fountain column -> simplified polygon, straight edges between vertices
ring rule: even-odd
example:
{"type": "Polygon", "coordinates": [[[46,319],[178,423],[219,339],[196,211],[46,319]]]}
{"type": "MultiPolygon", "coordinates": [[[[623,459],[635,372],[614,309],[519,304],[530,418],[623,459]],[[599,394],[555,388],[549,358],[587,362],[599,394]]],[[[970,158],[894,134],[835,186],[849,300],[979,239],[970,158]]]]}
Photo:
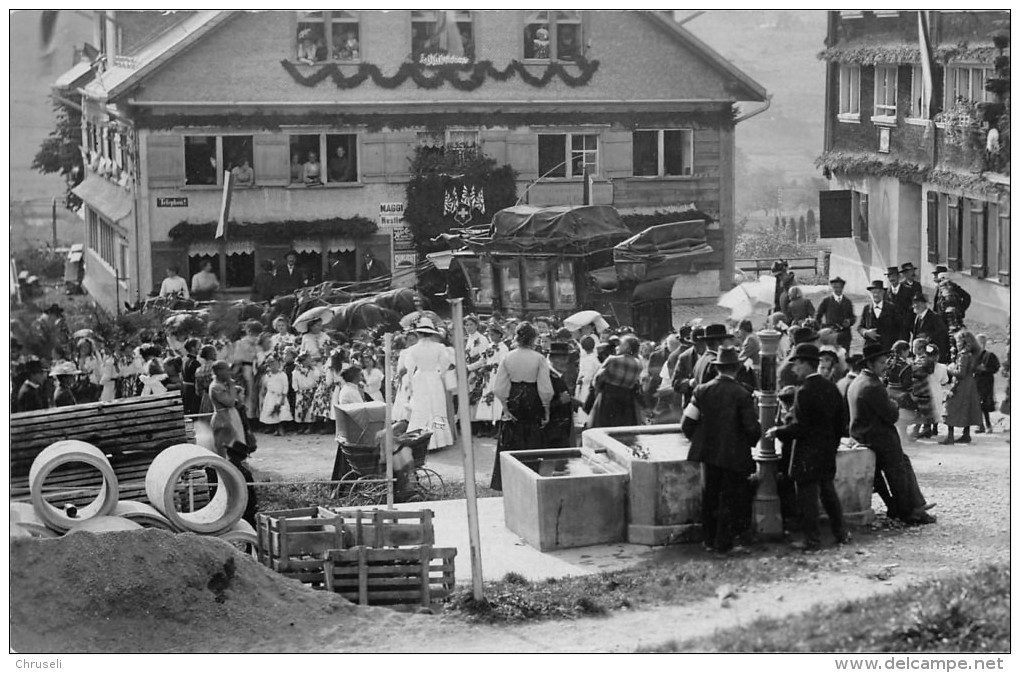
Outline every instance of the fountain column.
{"type": "Polygon", "coordinates": [[[762,430],[762,437],[753,453],[757,466],[756,474],[757,490],[753,504],[753,516],[755,531],[759,539],[780,539],[783,534],[783,529],[780,502],[777,486],[777,477],[779,457],[776,452],[774,440],[765,437],[765,432],[775,425],[778,405],[777,394],[777,361],[778,345],[781,335],[778,331],[767,329],[757,333],[761,343],[761,389],[759,397],[759,419],[762,430]]]}

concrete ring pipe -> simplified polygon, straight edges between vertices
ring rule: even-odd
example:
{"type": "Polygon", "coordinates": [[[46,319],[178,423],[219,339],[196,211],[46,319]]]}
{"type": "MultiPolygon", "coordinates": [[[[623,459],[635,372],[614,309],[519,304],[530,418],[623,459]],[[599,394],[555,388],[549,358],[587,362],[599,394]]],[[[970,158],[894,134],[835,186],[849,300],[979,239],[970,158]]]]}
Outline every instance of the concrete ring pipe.
{"type": "Polygon", "coordinates": [[[12,534],[17,528],[28,533],[29,536],[39,538],[57,538],[59,534],[46,526],[45,522],[39,517],[32,504],[25,502],[11,502],[10,507],[10,521],[12,534]]]}
{"type": "Polygon", "coordinates": [[[248,496],[244,477],[240,471],[226,460],[209,450],[193,444],[179,444],[167,448],[155,457],[147,472],[145,481],[147,497],[154,507],[168,519],[172,525],[182,530],[203,534],[216,535],[227,531],[239,521],[247,506],[248,496]],[[177,507],[175,493],[182,475],[198,468],[212,469],[217,477],[214,495],[207,504],[191,512],[180,512],[177,507]]]}
{"type": "Polygon", "coordinates": [[[163,515],[159,511],[149,504],[137,501],[119,501],[111,514],[140,524],[143,528],[154,528],[174,533],[182,531],[176,527],[163,515]]]}
{"type": "Polygon", "coordinates": [[[82,521],[91,518],[110,514],[116,505],[118,497],[118,479],[105,454],[95,446],[78,440],[61,440],[50,445],[35,457],[29,473],[29,481],[32,506],[48,527],[63,534],[82,521]],[[47,500],[45,484],[50,475],[59,468],[77,463],[84,464],[97,469],[103,479],[96,496],[88,505],[76,507],[73,517],[69,512],[54,506],[47,500]]]}
{"type": "Polygon", "coordinates": [[[94,534],[109,533],[127,531],[144,530],[140,524],[118,516],[99,516],[81,522],[77,524],[68,531],[68,535],[87,532],[94,534]]]}
{"type": "Polygon", "coordinates": [[[231,544],[244,554],[252,557],[253,559],[258,560],[258,539],[255,529],[246,521],[242,519],[237,522],[231,529],[216,536],[220,539],[231,544]]]}

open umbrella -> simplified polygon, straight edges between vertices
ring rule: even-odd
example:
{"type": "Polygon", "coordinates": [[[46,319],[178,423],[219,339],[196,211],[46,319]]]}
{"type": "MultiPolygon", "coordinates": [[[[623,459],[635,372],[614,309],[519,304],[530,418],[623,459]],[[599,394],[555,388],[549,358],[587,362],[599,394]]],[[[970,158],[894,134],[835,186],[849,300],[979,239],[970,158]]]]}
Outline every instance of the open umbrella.
{"type": "Polygon", "coordinates": [[[741,283],[721,296],[716,304],[731,310],[731,318],[735,320],[741,320],[750,316],[758,309],[769,310],[773,304],[775,288],[775,276],[765,276],[758,280],[741,283]]]}
{"type": "Polygon", "coordinates": [[[298,316],[294,322],[293,326],[294,330],[300,333],[304,333],[308,331],[310,325],[313,321],[320,320],[324,323],[329,323],[339,310],[343,308],[342,306],[327,305],[323,306],[314,307],[305,311],[298,316]]]}
{"type": "Polygon", "coordinates": [[[601,332],[608,328],[609,324],[598,311],[592,310],[584,310],[576,313],[563,320],[563,326],[572,331],[578,331],[584,326],[592,324],[597,331],[601,332]]]}

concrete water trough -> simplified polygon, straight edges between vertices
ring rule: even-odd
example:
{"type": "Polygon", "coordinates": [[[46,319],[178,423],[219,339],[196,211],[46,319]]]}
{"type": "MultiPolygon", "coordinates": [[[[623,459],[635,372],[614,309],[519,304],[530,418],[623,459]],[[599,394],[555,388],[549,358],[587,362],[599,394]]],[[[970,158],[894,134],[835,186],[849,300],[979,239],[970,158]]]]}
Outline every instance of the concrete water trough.
{"type": "Polygon", "coordinates": [[[628,475],[625,468],[610,458],[605,450],[569,448],[502,452],[499,456],[501,463],[505,522],[507,527],[537,549],[544,551],[624,541],[626,533],[626,499],[628,475]]]}

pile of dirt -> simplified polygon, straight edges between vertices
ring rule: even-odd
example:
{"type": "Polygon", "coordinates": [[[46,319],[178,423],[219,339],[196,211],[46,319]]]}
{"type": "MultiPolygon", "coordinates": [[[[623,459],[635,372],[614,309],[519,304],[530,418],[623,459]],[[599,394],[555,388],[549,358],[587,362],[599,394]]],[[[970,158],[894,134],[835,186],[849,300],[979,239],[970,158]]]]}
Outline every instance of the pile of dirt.
{"type": "Polygon", "coordinates": [[[210,537],[150,529],[99,534],[81,533],[50,540],[12,538],[10,560],[11,648],[21,653],[92,652],[213,652],[302,651],[315,633],[331,632],[331,648],[344,649],[344,639],[335,635],[354,632],[361,628],[399,628],[398,622],[407,617],[388,610],[355,606],[338,595],[313,589],[270,570],[223,541],[210,537]]]}

